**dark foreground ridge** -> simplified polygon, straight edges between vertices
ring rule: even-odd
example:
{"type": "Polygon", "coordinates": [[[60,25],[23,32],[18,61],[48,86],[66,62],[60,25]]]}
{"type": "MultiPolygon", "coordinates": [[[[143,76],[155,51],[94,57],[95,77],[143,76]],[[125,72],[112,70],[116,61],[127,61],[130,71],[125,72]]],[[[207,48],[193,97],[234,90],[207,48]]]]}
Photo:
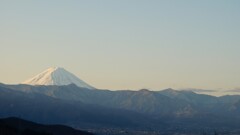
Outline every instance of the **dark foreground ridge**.
{"type": "Polygon", "coordinates": [[[0,119],[0,135],[93,135],[93,134],[86,132],[78,130],[73,129],[73,128],[61,125],[45,125],[39,124],[29,121],[28,121],[14,117],[12,117],[8,118],[0,119]]]}

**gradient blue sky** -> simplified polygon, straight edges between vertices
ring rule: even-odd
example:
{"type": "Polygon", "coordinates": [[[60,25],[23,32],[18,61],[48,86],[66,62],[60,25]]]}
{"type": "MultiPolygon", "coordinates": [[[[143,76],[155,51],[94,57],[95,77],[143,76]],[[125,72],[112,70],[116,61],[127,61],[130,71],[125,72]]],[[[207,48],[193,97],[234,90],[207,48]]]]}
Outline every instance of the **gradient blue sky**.
{"type": "Polygon", "coordinates": [[[234,0],[130,0],[40,0],[36,1],[32,0],[0,0],[0,59],[1,63],[0,76],[0,82],[7,83],[18,83],[23,81],[49,67],[56,66],[63,67],[78,76],[85,81],[97,88],[118,89],[137,89],[146,88],[158,90],[170,87],[175,88],[227,89],[240,88],[240,0],[234,0]]]}

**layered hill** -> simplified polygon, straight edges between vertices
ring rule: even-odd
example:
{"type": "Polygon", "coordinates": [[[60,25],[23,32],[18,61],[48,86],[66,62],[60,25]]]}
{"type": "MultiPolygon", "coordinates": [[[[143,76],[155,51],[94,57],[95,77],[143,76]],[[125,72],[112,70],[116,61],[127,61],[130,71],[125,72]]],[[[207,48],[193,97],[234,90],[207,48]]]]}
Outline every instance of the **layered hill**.
{"type": "Polygon", "coordinates": [[[22,116],[25,118],[44,123],[59,123],[77,126],[92,127],[115,127],[142,128],[147,129],[152,127],[156,129],[167,130],[167,128],[179,127],[187,127],[190,129],[200,129],[205,127],[218,128],[222,127],[235,128],[239,124],[240,118],[239,116],[240,112],[240,96],[230,96],[216,97],[207,95],[197,94],[193,92],[185,91],[178,91],[170,89],[159,91],[139,90],[141,91],[120,91],[98,90],[90,90],[86,88],[82,88],[72,84],[71,85],[61,86],[42,86],[20,85],[1,85],[0,90],[0,107],[5,109],[1,111],[0,116],[22,116]]]}
{"type": "Polygon", "coordinates": [[[173,89],[169,89],[158,91],[152,91],[144,89],[138,91],[124,90],[120,90],[116,91],[96,89],[62,68],[50,68],[20,85],[12,85],[0,84],[0,108],[2,108],[0,112],[0,117],[18,117],[45,124],[63,124],[77,128],[94,129],[103,130],[113,128],[132,130],[144,130],[171,134],[178,133],[199,133],[204,129],[211,130],[234,131],[234,133],[240,133],[239,129],[240,121],[240,96],[237,95],[216,97],[208,95],[200,94],[187,90],[178,91],[173,89]]]}

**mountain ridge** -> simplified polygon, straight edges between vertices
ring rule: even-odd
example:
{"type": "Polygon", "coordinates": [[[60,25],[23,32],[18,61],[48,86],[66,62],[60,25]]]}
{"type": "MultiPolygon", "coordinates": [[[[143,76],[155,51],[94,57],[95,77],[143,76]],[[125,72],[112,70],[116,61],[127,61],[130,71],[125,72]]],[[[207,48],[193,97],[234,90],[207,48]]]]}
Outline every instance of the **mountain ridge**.
{"type": "Polygon", "coordinates": [[[185,91],[177,91],[170,89],[163,91],[152,91],[148,90],[132,91],[126,91],[94,90],[90,90],[86,88],[79,87],[74,84],[63,86],[43,86],[21,85],[2,85],[0,87],[0,108],[4,108],[0,113],[0,117],[18,116],[38,122],[49,123],[58,123],[65,124],[76,127],[95,128],[110,128],[115,127],[133,129],[142,129],[146,130],[153,129],[164,131],[175,131],[175,127],[183,128],[191,130],[200,130],[203,128],[210,128],[215,129],[230,128],[237,129],[240,122],[240,96],[230,96],[216,97],[185,91]]]}

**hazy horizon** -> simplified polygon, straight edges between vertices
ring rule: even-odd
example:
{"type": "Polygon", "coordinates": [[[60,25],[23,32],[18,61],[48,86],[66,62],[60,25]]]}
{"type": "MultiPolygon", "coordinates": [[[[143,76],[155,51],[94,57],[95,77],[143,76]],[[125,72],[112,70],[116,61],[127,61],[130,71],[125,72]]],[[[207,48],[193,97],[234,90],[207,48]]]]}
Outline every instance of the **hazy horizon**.
{"type": "Polygon", "coordinates": [[[156,90],[168,88],[180,89],[183,88],[190,88],[226,90],[240,88],[240,60],[240,40],[239,36],[240,30],[240,1],[236,0],[228,1],[224,0],[200,1],[191,1],[187,0],[181,1],[174,0],[166,1],[146,1],[142,0],[138,1],[134,0],[112,1],[108,0],[98,1],[54,1],[29,1],[31,0],[19,1],[0,1],[0,15],[1,19],[0,24],[0,59],[2,63],[0,73],[0,82],[5,83],[16,84],[30,78],[48,68],[55,66],[62,67],[74,74],[86,82],[97,88],[104,89],[140,89],[144,88],[156,90]]]}

